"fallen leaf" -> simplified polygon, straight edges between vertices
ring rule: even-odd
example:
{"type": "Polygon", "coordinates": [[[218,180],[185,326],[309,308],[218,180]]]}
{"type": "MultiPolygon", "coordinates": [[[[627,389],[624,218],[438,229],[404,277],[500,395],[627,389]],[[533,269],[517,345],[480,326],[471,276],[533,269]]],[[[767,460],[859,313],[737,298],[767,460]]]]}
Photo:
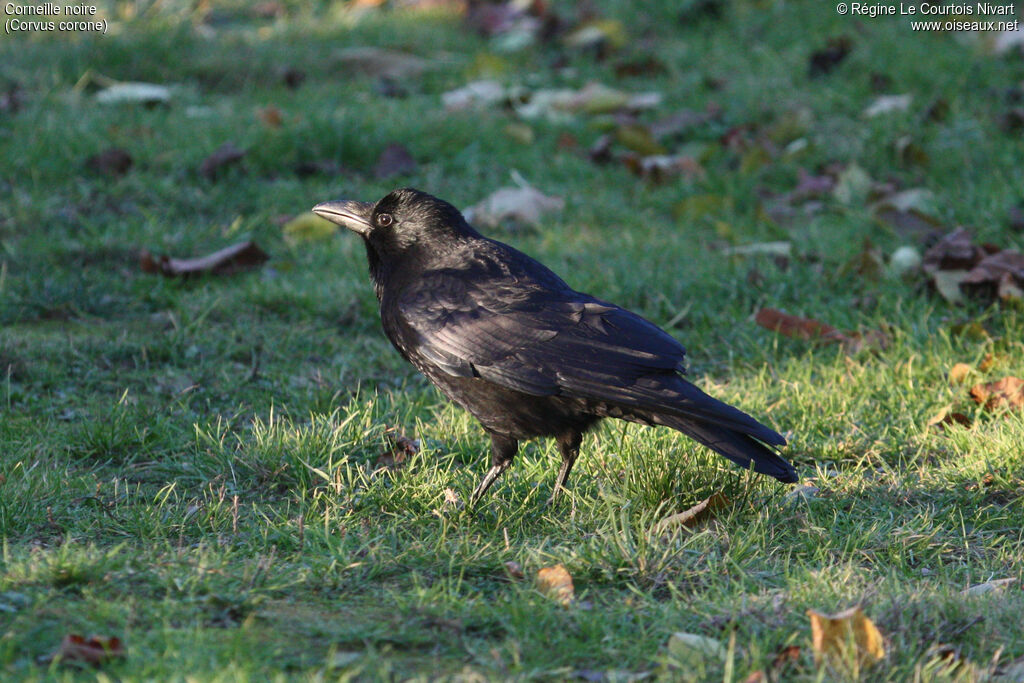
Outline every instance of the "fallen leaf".
{"type": "Polygon", "coordinates": [[[933,285],[942,297],[953,304],[963,299],[959,284],[966,278],[969,271],[985,257],[985,250],[973,244],[969,233],[962,227],[945,236],[925,252],[922,262],[922,268],[929,276],[933,285]]]}
{"type": "Polygon", "coordinates": [[[970,389],[970,395],[975,402],[982,405],[988,410],[1005,408],[1024,409],[1024,380],[1011,376],[989,383],[978,384],[970,389]]]}
{"type": "Polygon", "coordinates": [[[669,138],[678,138],[721,116],[721,110],[716,107],[710,107],[704,111],[685,109],[677,111],[672,114],[649,125],[648,129],[653,137],[658,140],[669,138]]]}
{"type": "Polygon", "coordinates": [[[395,432],[390,432],[386,435],[391,446],[388,450],[381,452],[375,462],[375,468],[385,467],[391,469],[401,468],[409,458],[417,454],[420,449],[420,441],[412,439],[402,434],[395,432]]]}
{"type": "Polygon", "coordinates": [[[995,677],[989,679],[997,683],[1024,683],[1024,657],[1020,657],[1012,661],[1005,665],[1001,665],[997,668],[995,677]]]}
{"type": "Polygon", "coordinates": [[[294,67],[286,67],[281,74],[282,80],[288,88],[294,90],[301,86],[306,79],[306,75],[305,72],[294,67]]]}
{"type": "Polygon", "coordinates": [[[653,534],[660,534],[671,528],[678,527],[692,528],[699,523],[708,521],[713,518],[716,511],[725,508],[730,501],[723,493],[717,492],[683,512],[672,514],[659,521],[652,529],[653,534]]]}
{"type": "Polygon", "coordinates": [[[539,570],[536,577],[536,584],[539,591],[547,597],[565,606],[571,604],[574,599],[574,589],[572,577],[562,564],[546,567],[539,570]]]}
{"type": "Polygon", "coordinates": [[[672,213],[674,218],[681,219],[697,220],[710,216],[717,216],[732,210],[733,204],[732,196],[713,194],[700,194],[686,197],[674,205],[672,213]]]}
{"type": "Polygon", "coordinates": [[[297,163],[293,169],[296,175],[303,178],[316,175],[331,176],[338,175],[343,173],[347,170],[334,160],[312,160],[306,159],[297,163]]]}
{"type": "Polygon", "coordinates": [[[884,259],[881,250],[873,245],[869,238],[865,238],[861,251],[838,269],[838,274],[842,276],[854,273],[865,279],[877,280],[883,271],[884,259]]]}
{"type": "Polygon", "coordinates": [[[852,48],[852,40],[847,36],[840,36],[829,38],[825,47],[815,51],[809,56],[809,76],[813,78],[828,74],[847,58],[852,48]]]}
{"type": "Polygon", "coordinates": [[[617,77],[622,78],[657,75],[665,73],[667,68],[664,62],[653,56],[648,55],[640,58],[619,61],[614,66],[614,70],[617,77]]]}
{"type": "Polygon", "coordinates": [[[771,664],[771,670],[776,671],[782,669],[791,663],[799,661],[801,654],[801,650],[800,646],[795,645],[791,645],[784,648],[776,654],[771,664]]]}
{"type": "Polygon", "coordinates": [[[961,591],[961,595],[973,597],[985,594],[990,592],[1002,590],[1006,588],[1018,580],[1014,577],[991,580],[980,584],[974,585],[961,591]]]}
{"type": "Polygon", "coordinates": [[[752,255],[764,255],[790,257],[792,252],[792,244],[788,241],[776,241],[772,242],[755,243],[728,247],[722,250],[723,255],[749,256],[752,255]]]}
{"type": "Polygon", "coordinates": [[[564,36],[563,43],[568,47],[580,49],[598,49],[602,55],[609,49],[620,49],[626,44],[628,37],[624,26],[619,20],[599,19],[584,23],[574,30],[564,36]]]}
{"type": "Polygon", "coordinates": [[[656,140],[649,127],[635,123],[630,123],[618,126],[614,132],[615,141],[630,150],[644,157],[657,156],[667,154],[667,150],[656,140]]]}
{"type": "Polygon", "coordinates": [[[855,163],[851,163],[839,172],[832,193],[836,200],[843,204],[849,205],[862,201],[870,191],[872,182],[870,177],[865,170],[855,163]]]}
{"type": "Polygon", "coordinates": [[[510,123],[502,130],[506,135],[517,142],[524,145],[530,145],[534,143],[535,139],[535,134],[533,128],[526,124],[522,123],[510,123]]]}
{"type": "Polygon", "coordinates": [[[256,114],[259,121],[268,128],[275,129],[280,128],[283,123],[283,116],[281,110],[271,104],[267,106],[257,109],[256,114]]]}
{"type": "Polygon", "coordinates": [[[703,167],[693,157],[685,156],[678,156],[658,155],[641,157],[634,155],[628,155],[623,158],[623,162],[634,174],[657,183],[663,182],[669,178],[681,175],[689,179],[702,178],[706,175],[703,167]]]}
{"type": "Polygon", "coordinates": [[[798,203],[813,199],[823,198],[831,194],[835,187],[837,179],[829,174],[816,175],[809,173],[801,167],[798,171],[798,181],[796,187],[784,197],[791,203],[798,203]]]}
{"type": "Polygon", "coordinates": [[[1012,107],[998,117],[998,122],[1003,131],[1009,133],[1016,133],[1024,128],[1024,107],[1012,107]]]}
{"type": "Polygon", "coordinates": [[[525,119],[545,118],[555,121],[564,120],[572,114],[586,114],[590,115],[611,113],[619,111],[638,111],[657,107],[662,102],[662,95],[656,92],[630,93],[614,89],[597,82],[590,82],[579,90],[563,89],[542,89],[531,92],[521,92],[513,104],[517,115],[525,119]]]}
{"type": "Polygon", "coordinates": [[[1009,250],[1004,250],[985,257],[973,267],[959,283],[960,288],[965,294],[987,300],[999,299],[1003,300],[1024,298],[1024,254],[1009,250]]]}
{"type": "Polygon", "coordinates": [[[90,156],[85,163],[86,167],[98,173],[111,176],[123,176],[129,171],[133,164],[133,160],[130,154],[122,148],[109,148],[100,153],[90,156]]]}
{"type": "Polygon", "coordinates": [[[726,660],[727,651],[721,642],[713,638],[685,632],[675,632],[670,637],[667,644],[668,653],[676,663],[689,670],[699,669],[711,659],[716,663],[726,660]]]}
{"type": "Polygon", "coordinates": [[[942,429],[948,426],[956,424],[966,427],[970,427],[972,423],[971,418],[962,413],[953,411],[953,404],[946,404],[938,413],[928,420],[926,426],[938,428],[942,429]]]}
{"type": "Polygon", "coordinates": [[[564,200],[558,197],[545,195],[525,182],[519,177],[520,187],[502,187],[480,202],[466,209],[463,213],[467,220],[478,227],[487,228],[504,228],[519,229],[532,227],[538,225],[543,213],[564,208],[564,200]]]}
{"type": "Polygon", "coordinates": [[[240,149],[231,142],[227,142],[223,144],[202,162],[199,169],[200,174],[207,179],[212,181],[218,177],[222,171],[240,162],[246,153],[244,150],[240,149]]]}
{"type": "Polygon", "coordinates": [[[165,86],[140,82],[123,82],[110,85],[102,89],[95,94],[95,100],[102,104],[114,104],[135,103],[147,105],[161,104],[169,101],[171,96],[171,90],[165,86]]]}
{"type": "Polygon", "coordinates": [[[469,83],[460,88],[443,93],[441,98],[446,111],[460,111],[470,109],[482,109],[493,105],[506,99],[507,95],[506,88],[496,81],[490,80],[482,80],[469,83]]]}
{"type": "Polygon", "coordinates": [[[854,607],[841,612],[830,615],[811,610],[806,611],[811,621],[812,635],[812,645],[816,660],[820,663],[824,661],[842,665],[849,661],[850,654],[855,655],[858,668],[881,660],[885,655],[883,637],[871,620],[865,616],[860,607],[854,607]],[[852,645],[853,653],[847,651],[852,645]]]}
{"type": "Polygon", "coordinates": [[[302,243],[323,241],[334,237],[337,233],[337,226],[329,221],[311,212],[306,212],[287,221],[282,228],[286,240],[293,243],[302,243]]]}
{"type": "Polygon", "coordinates": [[[785,313],[776,309],[762,308],[756,314],[755,321],[758,325],[786,336],[805,340],[822,339],[833,341],[841,341],[844,336],[838,329],[818,321],[785,313]]]}
{"type": "Polygon", "coordinates": [[[521,565],[515,561],[505,561],[504,567],[508,577],[514,580],[522,580],[526,578],[521,565]]]}
{"type": "Polygon", "coordinates": [[[855,354],[867,349],[884,350],[891,344],[891,337],[888,332],[882,329],[871,329],[863,331],[849,331],[841,333],[842,337],[839,340],[846,352],[850,354],[855,354]]]}
{"type": "Polygon", "coordinates": [[[143,251],[140,256],[140,266],[143,271],[150,273],[159,273],[169,277],[182,276],[186,277],[198,274],[228,275],[258,267],[268,260],[269,256],[252,241],[248,241],[227,247],[204,257],[188,259],[177,259],[162,255],[154,257],[149,251],[143,251]]]}
{"type": "Polygon", "coordinates": [[[956,363],[951,369],[949,373],[949,382],[952,384],[962,384],[964,380],[973,370],[970,365],[963,363],[956,363]]]}
{"type": "Polygon", "coordinates": [[[913,100],[913,96],[909,94],[902,94],[900,95],[883,95],[879,96],[864,110],[863,115],[866,118],[872,118],[880,115],[904,111],[908,110],[913,100]]]}
{"type": "Polygon", "coordinates": [[[398,80],[418,77],[430,67],[430,62],[420,57],[402,52],[374,47],[351,47],[338,50],[333,55],[334,61],[348,72],[375,77],[384,77],[398,80]]]}
{"type": "Polygon", "coordinates": [[[93,635],[87,638],[77,634],[66,635],[51,658],[69,662],[83,663],[98,667],[112,659],[124,657],[125,653],[124,647],[119,638],[93,635]]]}
{"type": "Polygon", "coordinates": [[[383,180],[414,173],[418,167],[417,163],[406,148],[402,145],[393,142],[384,149],[374,167],[374,176],[378,179],[383,180]]]}

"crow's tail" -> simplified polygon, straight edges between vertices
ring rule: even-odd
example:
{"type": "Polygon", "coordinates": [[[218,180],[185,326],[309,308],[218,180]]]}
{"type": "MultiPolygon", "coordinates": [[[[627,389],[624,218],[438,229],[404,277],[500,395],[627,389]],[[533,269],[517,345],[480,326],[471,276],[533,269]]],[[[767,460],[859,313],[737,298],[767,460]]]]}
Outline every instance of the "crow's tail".
{"type": "MultiPolygon", "coordinates": [[[[724,426],[686,416],[658,414],[654,418],[654,422],[673,428],[696,440],[746,469],[750,469],[752,462],[754,471],[771,476],[783,482],[792,483],[798,480],[795,470],[789,463],[761,442],[749,435],[724,426]]],[[[784,444],[785,439],[762,425],[758,425],[765,431],[775,435],[774,442],[784,444]]]]}

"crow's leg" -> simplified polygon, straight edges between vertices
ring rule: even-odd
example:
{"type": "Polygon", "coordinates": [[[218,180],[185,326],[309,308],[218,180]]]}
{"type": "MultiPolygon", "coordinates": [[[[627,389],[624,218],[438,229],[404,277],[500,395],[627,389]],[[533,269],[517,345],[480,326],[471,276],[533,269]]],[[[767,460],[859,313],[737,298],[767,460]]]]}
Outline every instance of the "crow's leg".
{"type": "Polygon", "coordinates": [[[578,430],[573,430],[560,435],[557,440],[562,456],[562,464],[556,479],[555,485],[549,503],[553,503],[565,485],[568,476],[576,460],[577,460],[582,439],[582,432],[578,430]]]}
{"type": "Polygon", "coordinates": [[[509,437],[490,432],[492,449],[491,467],[473,493],[470,499],[470,507],[474,506],[490,487],[511,464],[518,450],[518,441],[509,437]]]}

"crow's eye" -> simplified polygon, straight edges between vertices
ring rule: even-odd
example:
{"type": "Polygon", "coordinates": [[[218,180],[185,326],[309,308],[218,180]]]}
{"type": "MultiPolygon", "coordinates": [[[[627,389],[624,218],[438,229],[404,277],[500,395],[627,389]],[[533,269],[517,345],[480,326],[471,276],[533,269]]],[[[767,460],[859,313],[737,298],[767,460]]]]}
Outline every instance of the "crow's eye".
{"type": "Polygon", "coordinates": [[[387,213],[382,213],[377,215],[376,220],[376,224],[380,227],[385,228],[393,224],[393,218],[391,214],[387,213]]]}

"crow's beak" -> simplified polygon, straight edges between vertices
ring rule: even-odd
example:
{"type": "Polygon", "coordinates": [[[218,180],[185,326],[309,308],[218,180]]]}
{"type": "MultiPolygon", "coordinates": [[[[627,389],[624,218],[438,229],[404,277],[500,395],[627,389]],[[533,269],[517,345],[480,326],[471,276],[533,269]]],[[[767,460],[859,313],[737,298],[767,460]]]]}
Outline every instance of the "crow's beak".
{"type": "Polygon", "coordinates": [[[338,225],[349,229],[363,236],[367,235],[371,229],[370,218],[374,204],[370,203],[347,200],[334,201],[321,203],[312,208],[312,212],[338,225]]]}

